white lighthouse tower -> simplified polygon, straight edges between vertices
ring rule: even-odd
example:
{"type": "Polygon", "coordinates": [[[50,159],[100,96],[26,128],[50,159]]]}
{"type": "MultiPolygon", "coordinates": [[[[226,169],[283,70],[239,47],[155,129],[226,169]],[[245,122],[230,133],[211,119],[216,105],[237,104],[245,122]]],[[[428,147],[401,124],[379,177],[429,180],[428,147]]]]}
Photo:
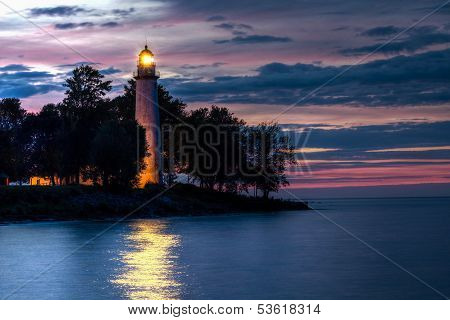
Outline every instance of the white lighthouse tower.
{"type": "Polygon", "coordinates": [[[161,182],[160,167],[161,158],[160,143],[160,121],[158,101],[158,93],[157,82],[159,75],[156,69],[156,65],[153,53],[148,48],[145,44],[145,48],[140,52],[137,67],[137,72],[134,77],[136,80],[136,103],[135,118],[138,123],[145,128],[147,144],[149,154],[145,159],[146,168],[141,174],[139,183],[139,187],[143,188],[147,184],[158,184],[161,182]]]}

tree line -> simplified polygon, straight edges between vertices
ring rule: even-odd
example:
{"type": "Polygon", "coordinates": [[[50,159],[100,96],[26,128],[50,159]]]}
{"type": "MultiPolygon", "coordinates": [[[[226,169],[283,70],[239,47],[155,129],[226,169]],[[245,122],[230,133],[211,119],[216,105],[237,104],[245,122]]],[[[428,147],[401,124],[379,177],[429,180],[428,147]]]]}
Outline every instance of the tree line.
{"type": "MultiPolygon", "coordinates": [[[[63,184],[79,184],[84,180],[105,188],[123,189],[136,187],[140,172],[145,169],[144,157],[150,153],[146,148],[145,131],[135,120],[136,87],[133,79],[129,80],[122,94],[112,99],[106,96],[112,90],[111,81],[107,81],[99,71],[87,64],[74,69],[70,78],[65,80],[66,92],[62,103],[44,105],[38,113],[26,112],[18,98],[5,98],[0,100],[0,174],[6,174],[11,181],[25,182],[32,176],[48,177],[52,185],[63,184]]],[[[180,99],[174,97],[162,86],[158,84],[158,101],[160,108],[163,177],[166,184],[171,185],[178,179],[184,179],[201,187],[226,192],[248,192],[250,187],[260,191],[261,195],[267,199],[270,193],[289,183],[285,174],[286,167],[294,163],[293,146],[276,123],[262,123],[256,126],[249,126],[226,108],[214,106],[192,110],[180,99]]]]}

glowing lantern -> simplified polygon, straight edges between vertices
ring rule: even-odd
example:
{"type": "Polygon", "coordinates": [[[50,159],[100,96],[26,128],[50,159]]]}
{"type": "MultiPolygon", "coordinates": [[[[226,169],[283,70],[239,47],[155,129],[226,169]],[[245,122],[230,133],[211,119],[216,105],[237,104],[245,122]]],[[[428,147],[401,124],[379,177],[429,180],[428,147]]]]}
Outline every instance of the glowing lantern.
{"type": "Polygon", "coordinates": [[[147,46],[145,46],[145,49],[140,52],[139,57],[139,65],[144,67],[153,65],[155,62],[153,53],[149,50],[147,46]]]}

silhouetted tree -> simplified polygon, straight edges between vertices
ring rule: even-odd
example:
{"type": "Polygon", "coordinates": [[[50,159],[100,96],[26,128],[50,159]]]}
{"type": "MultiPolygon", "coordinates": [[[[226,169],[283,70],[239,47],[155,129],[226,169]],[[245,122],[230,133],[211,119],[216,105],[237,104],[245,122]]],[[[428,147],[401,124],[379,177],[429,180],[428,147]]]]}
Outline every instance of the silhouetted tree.
{"type": "MultiPolygon", "coordinates": [[[[89,66],[80,66],[74,70],[71,77],[66,80],[66,96],[62,103],[45,105],[38,114],[29,114],[21,107],[20,100],[12,98],[0,99],[0,173],[6,173],[12,180],[23,181],[32,174],[47,177],[55,184],[55,176],[65,183],[79,183],[80,176],[106,188],[128,188],[136,186],[140,173],[144,166],[145,153],[136,151],[145,149],[145,130],[135,122],[136,81],[130,79],[124,89],[124,93],[111,100],[104,97],[111,89],[111,81],[106,81],[99,71],[89,66]]],[[[275,123],[263,123],[255,127],[249,127],[228,109],[215,106],[186,111],[186,104],[181,100],[173,97],[163,86],[158,85],[158,97],[163,143],[163,166],[166,184],[172,184],[178,174],[182,173],[202,187],[221,191],[234,192],[247,191],[250,185],[261,191],[264,198],[268,198],[269,194],[288,184],[285,173],[286,167],[294,162],[293,149],[288,138],[275,123]]]]}
{"type": "Polygon", "coordinates": [[[247,159],[248,163],[246,168],[249,180],[248,181],[258,189],[262,191],[263,198],[267,199],[270,192],[277,192],[281,186],[287,186],[289,183],[285,174],[287,165],[294,164],[294,149],[289,140],[288,136],[284,135],[279,125],[275,123],[262,123],[257,126],[248,129],[247,159]]]}
{"type": "Polygon", "coordinates": [[[140,152],[140,158],[137,160],[137,130],[139,130],[139,150],[145,150],[145,130],[141,127],[133,120],[124,120],[122,121],[112,120],[102,124],[97,133],[93,141],[90,156],[90,165],[83,170],[83,178],[90,179],[96,184],[100,184],[105,188],[128,188],[135,187],[138,181],[139,172],[144,168],[144,160],[145,153],[140,152]]]}
{"type": "Polygon", "coordinates": [[[22,108],[20,100],[15,98],[5,98],[0,100],[0,173],[3,172],[8,175],[11,181],[18,181],[21,183],[29,177],[31,166],[30,162],[32,142],[31,136],[25,133],[24,128],[24,123],[28,116],[26,110],[22,108]]]}
{"type": "Polygon", "coordinates": [[[241,164],[242,157],[240,145],[242,130],[245,125],[244,121],[237,118],[226,108],[220,108],[214,105],[209,108],[202,108],[191,111],[186,119],[190,127],[187,127],[182,136],[181,146],[182,150],[181,171],[190,175],[195,180],[199,182],[200,186],[221,191],[225,190],[235,192],[239,191],[239,185],[241,181],[239,168],[241,164]]]}
{"type": "Polygon", "coordinates": [[[59,177],[63,176],[63,170],[64,166],[63,159],[63,152],[65,149],[65,141],[62,130],[62,121],[60,109],[60,106],[53,104],[46,104],[37,115],[33,117],[31,126],[33,127],[34,137],[34,148],[32,157],[34,164],[34,174],[38,176],[44,176],[50,178],[52,185],[55,185],[55,177],[59,177]]]}
{"type": "Polygon", "coordinates": [[[65,85],[69,89],[65,92],[66,96],[63,102],[66,105],[70,107],[73,111],[77,110],[82,112],[86,110],[90,111],[96,108],[104,100],[104,96],[111,90],[111,81],[103,81],[104,76],[96,69],[88,65],[83,65],[74,69],[71,77],[67,79],[65,85]]]}
{"type": "Polygon", "coordinates": [[[72,77],[66,80],[65,86],[67,87],[66,96],[61,106],[61,112],[63,119],[63,134],[68,147],[63,151],[63,155],[65,166],[64,171],[66,176],[73,176],[78,184],[81,170],[89,164],[90,143],[95,135],[96,131],[103,121],[107,121],[111,116],[109,111],[111,104],[103,98],[111,89],[111,81],[103,81],[104,76],[97,70],[88,65],[83,65],[73,70],[72,77]]]}
{"type": "Polygon", "coordinates": [[[116,115],[119,120],[135,120],[135,110],[136,98],[135,94],[136,88],[136,81],[133,79],[129,79],[127,85],[124,85],[124,92],[120,95],[111,100],[111,104],[114,111],[116,115]]]}

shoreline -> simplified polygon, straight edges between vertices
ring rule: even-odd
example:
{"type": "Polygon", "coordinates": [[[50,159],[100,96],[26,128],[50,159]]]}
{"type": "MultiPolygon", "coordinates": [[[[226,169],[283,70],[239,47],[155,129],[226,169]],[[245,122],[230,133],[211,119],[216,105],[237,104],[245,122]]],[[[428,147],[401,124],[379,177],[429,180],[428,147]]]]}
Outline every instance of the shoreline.
{"type": "MultiPolygon", "coordinates": [[[[88,220],[111,221],[118,221],[138,208],[145,202],[161,193],[164,189],[162,187],[154,186],[143,190],[139,189],[119,192],[108,192],[95,187],[87,186],[20,186],[13,187],[0,187],[0,223],[30,222],[45,221],[83,221],[88,220]]],[[[207,190],[189,184],[181,184],[175,186],[138,210],[125,220],[153,218],[202,216],[208,216],[228,214],[257,213],[284,211],[309,210],[308,204],[303,202],[277,199],[264,199],[222,192],[207,190]]]]}

